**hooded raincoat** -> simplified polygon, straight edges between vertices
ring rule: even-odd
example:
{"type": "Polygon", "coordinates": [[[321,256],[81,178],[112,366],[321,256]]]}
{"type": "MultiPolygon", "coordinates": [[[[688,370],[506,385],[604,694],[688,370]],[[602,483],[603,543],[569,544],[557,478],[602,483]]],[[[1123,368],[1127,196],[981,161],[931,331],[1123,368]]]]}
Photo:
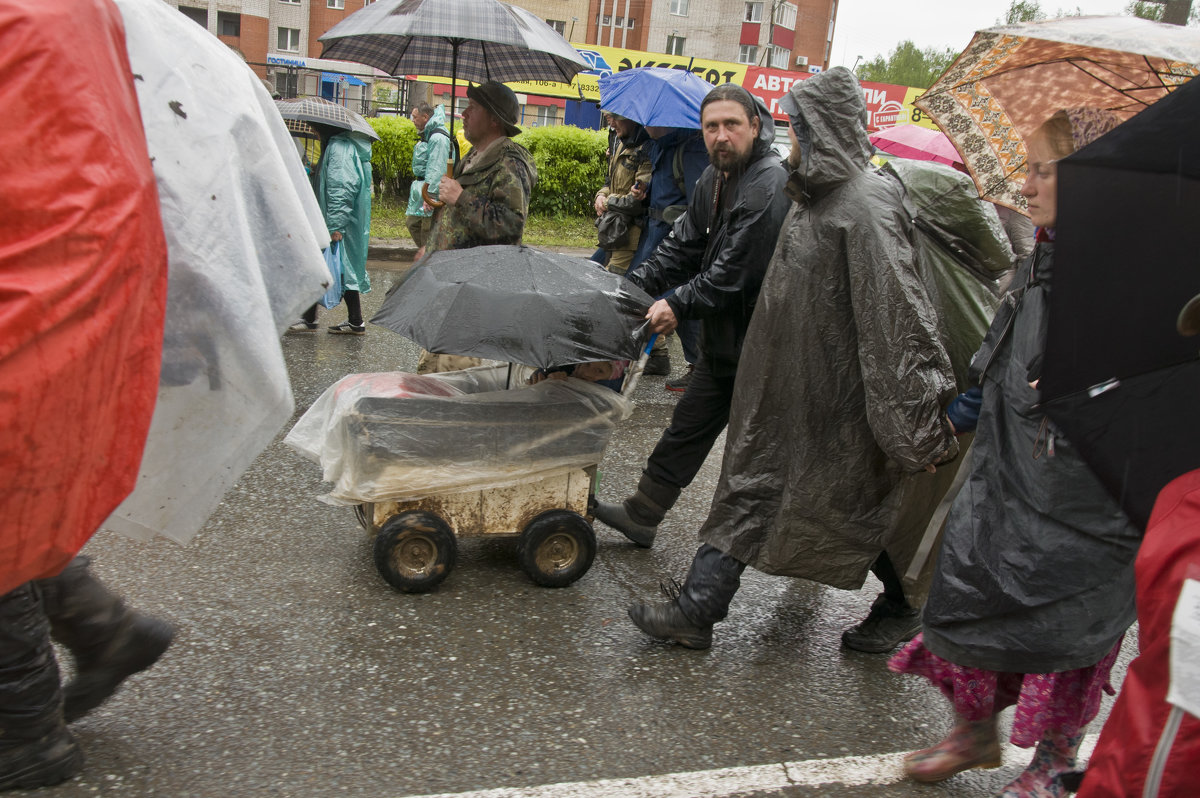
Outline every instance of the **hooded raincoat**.
{"type": "Polygon", "coordinates": [[[406,215],[411,216],[432,216],[432,208],[427,209],[421,189],[427,186],[430,195],[437,199],[441,177],[446,174],[446,165],[450,158],[451,146],[450,135],[446,125],[444,106],[439,104],[434,109],[414,149],[412,161],[412,170],[415,177],[410,186],[410,194],[406,215]]]}
{"type": "Polygon", "coordinates": [[[1000,672],[1045,673],[1072,670],[1094,665],[1112,650],[1134,619],[1134,560],[1141,536],[1069,442],[1061,438],[1039,406],[1040,396],[1033,384],[1039,377],[1046,333],[1054,243],[1039,242],[1032,257],[1021,266],[972,365],[972,379],[982,387],[983,401],[973,447],[973,468],[948,517],[940,555],[923,616],[925,648],[954,664],[1000,672]]]}
{"type": "Polygon", "coordinates": [[[372,178],[370,161],[372,148],[369,140],[355,133],[342,133],[329,138],[322,155],[317,188],[318,201],[329,231],[342,233],[343,253],[343,283],[346,291],[370,292],[370,281],[366,269],[370,230],[372,178]]]}
{"type": "Polygon", "coordinates": [[[877,555],[886,550],[899,573],[906,570],[937,502],[934,476],[921,469],[955,451],[955,441],[941,408],[957,393],[950,360],[939,335],[937,314],[922,282],[900,182],[869,169],[871,148],[864,125],[865,107],[861,87],[849,70],[837,68],[796,84],[784,101],[802,149],[802,160],[786,187],[794,203],[783,226],[751,323],[737,378],[722,471],[710,513],[700,535],[702,541],[763,572],[808,578],[844,589],[859,589],[877,555]]]}

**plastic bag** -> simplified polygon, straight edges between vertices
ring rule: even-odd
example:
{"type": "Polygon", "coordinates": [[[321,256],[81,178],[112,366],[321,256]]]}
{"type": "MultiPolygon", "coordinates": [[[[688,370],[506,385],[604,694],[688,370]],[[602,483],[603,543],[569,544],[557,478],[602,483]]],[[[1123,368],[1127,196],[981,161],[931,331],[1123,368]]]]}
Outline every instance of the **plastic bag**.
{"type": "Polygon", "coordinates": [[[632,404],[620,394],[599,385],[577,379],[546,380],[530,387],[525,382],[531,371],[525,367],[487,366],[460,371],[426,375],[395,373],[349,375],[325,391],[287,435],[284,442],[322,467],[324,481],[333,483],[331,491],[320,499],[330,504],[345,505],[386,500],[407,500],[443,493],[486,489],[519,483],[535,475],[547,476],[599,463],[615,424],[631,415],[632,404]]]}
{"type": "Polygon", "coordinates": [[[343,248],[340,241],[336,241],[323,251],[324,258],[332,279],[328,290],[319,302],[325,309],[331,309],[340,304],[344,291],[344,285],[342,275],[342,268],[343,248]]]}

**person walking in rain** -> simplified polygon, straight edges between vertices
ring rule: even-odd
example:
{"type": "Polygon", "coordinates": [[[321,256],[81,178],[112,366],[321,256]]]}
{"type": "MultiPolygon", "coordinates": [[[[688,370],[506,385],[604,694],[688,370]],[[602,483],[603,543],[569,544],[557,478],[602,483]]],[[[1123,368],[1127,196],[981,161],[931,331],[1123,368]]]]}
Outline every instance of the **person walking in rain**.
{"type": "Polygon", "coordinates": [[[411,184],[409,201],[406,213],[406,226],[418,249],[426,245],[432,222],[433,210],[424,199],[425,192],[437,200],[441,179],[445,174],[452,150],[450,136],[446,126],[445,113],[442,105],[433,107],[426,103],[421,103],[413,107],[410,117],[418,132],[420,138],[414,148],[412,159],[412,168],[415,178],[411,184]]]}
{"type": "MultiPolygon", "coordinates": [[[[675,221],[686,212],[700,177],[709,164],[709,158],[701,131],[686,128],[646,127],[646,133],[650,137],[649,154],[652,169],[648,193],[643,189],[646,196],[648,222],[630,266],[630,271],[636,270],[670,233],[675,221]]],[[[684,319],[676,327],[687,368],[683,374],[664,383],[665,389],[675,392],[685,391],[696,363],[700,360],[700,322],[696,319],[684,319]]]]}
{"type": "MultiPolygon", "coordinates": [[[[495,244],[521,244],[528,211],[530,196],[537,179],[537,170],[531,154],[511,138],[521,132],[516,123],[520,106],[513,91],[501,83],[490,82],[467,88],[469,103],[462,116],[463,130],[473,149],[455,166],[454,176],[442,176],[438,193],[445,205],[437,210],[427,246],[417,252],[417,258],[445,249],[462,249],[495,244]]],[[[430,373],[467,368],[482,362],[477,358],[421,352],[417,373],[430,373]]]]}
{"type": "Polygon", "coordinates": [[[634,495],[621,502],[598,502],[595,517],[641,546],[652,547],[658,526],[686,486],[691,483],[727,422],[743,341],[756,304],[761,283],[789,203],[783,189],[787,173],[769,148],[775,131],[768,109],[741,87],[727,83],[710,91],[701,104],[701,124],[711,163],[699,179],[692,201],[672,233],[628,279],[654,297],[676,288],[673,294],[655,302],[647,313],[650,331],[664,334],[674,330],[682,319],[701,320],[702,355],[667,427],[649,458],[634,495]]]}
{"type": "Polygon", "coordinates": [[[914,233],[900,183],[869,168],[872,151],[865,126],[866,110],[861,87],[851,71],[838,67],[797,83],[781,101],[795,135],[786,192],[794,203],[782,230],[750,323],[735,387],[721,475],[690,571],[677,595],[664,602],[634,604],[628,611],[633,622],[648,635],[700,650],[711,645],[713,625],[725,618],[747,564],[765,573],[807,578],[847,590],[860,589],[871,570],[885,585],[867,619],[842,637],[846,645],[866,651],[887,651],[916,634],[920,623],[899,576],[914,556],[936,503],[920,485],[935,467],[958,453],[954,435],[942,408],[957,392],[951,362],[939,336],[936,312],[919,275],[914,233]]]}
{"type": "MultiPolygon", "coordinates": [[[[360,295],[371,290],[370,280],[366,267],[370,235],[372,179],[371,166],[372,144],[369,138],[356,132],[349,132],[314,124],[325,133],[333,134],[323,139],[321,157],[317,168],[316,195],[333,243],[341,241],[343,294],[348,316],[347,321],[328,327],[327,332],[334,334],[365,335],[366,329],[362,313],[360,295]]],[[[314,332],[318,329],[317,318],[318,305],[314,304],[302,317],[302,321],[290,327],[289,332],[314,332]]]]}
{"type": "Polygon", "coordinates": [[[1106,110],[1083,108],[1057,112],[1027,139],[1027,176],[1022,192],[1039,235],[1033,255],[1022,263],[971,368],[978,386],[955,400],[950,413],[960,431],[976,429],[972,469],[947,518],[943,542],[924,612],[922,633],[890,661],[891,670],[925,677],[953,704],[954,726],[944,741],[906,756],[905,771],[915,781],[937,783],[967,769],[999,767],[1002,757],[996,729],[998,712],[1016,705],[1010,740],[1019,747],[1036,749],[1030,766],[996,798],[1044,798],[1063,795],[1062,777],[1073,769],[1085,726],[1096,716],[1125,632],[1135,618],[1135,557],[1142,537],[1079,454],[1042,410],[1038,391],[1053,273],[1058,161],[1116,126],[1120,118],[1106,110]]]}
{"type": "MultiPolygon", "coordinates": [[[[612,146],[606,183],[593,198],[601,246],[606,254],[605,264],[608,271],[623,275],[628,271],[644,231],[647,218],[645,200],[651,181],[651,165],[649,157],[649,139],[644,127],[630,119],[611,113],[611,123],[616,134],[612,146]]],[[[656,340],[643,374],[664,376],[670,373],[670,360],[664,336],[656,340]]]]}

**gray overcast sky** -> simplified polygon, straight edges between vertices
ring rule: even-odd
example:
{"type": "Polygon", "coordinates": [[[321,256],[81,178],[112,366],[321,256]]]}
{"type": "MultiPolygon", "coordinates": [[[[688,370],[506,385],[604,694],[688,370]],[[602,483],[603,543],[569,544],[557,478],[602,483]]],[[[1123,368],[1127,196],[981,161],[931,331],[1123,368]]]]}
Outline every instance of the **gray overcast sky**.
{"type": "MultiPolygon", "coordinates": [[[[1011,0],[910,0],[904,3],[893,0],[839,0],[838,9],[830,66],[852,66],[858,54],[868,60],[879,54],[886,54],[900,42],[909,39],[922,48],[930,47],[964,49],[975,31],[993,26],[1004,16],[1011,4],[1011,0]]],[[[1058,9],[1073,13],[1077,8],[1087,15],[1120,15],[1129,0],[1073,0],[1061,3],[1056,0],[1040,0],[1041,9],[1049,16],[1055,16],[1058,9]]]]}

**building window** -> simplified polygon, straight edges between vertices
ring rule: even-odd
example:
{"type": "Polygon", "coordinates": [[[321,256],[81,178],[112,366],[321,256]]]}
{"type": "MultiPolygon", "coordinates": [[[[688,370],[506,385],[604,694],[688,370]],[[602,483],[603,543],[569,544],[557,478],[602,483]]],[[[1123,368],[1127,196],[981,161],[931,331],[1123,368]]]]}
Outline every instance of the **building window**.
{"type": "Polygon", "coordinates": [[[345,0],[327,0],[327,8],[334,9],[345,9],[345,0]]]}
{"type": "Polygon", "coordinates": [[[633,18],[628,18],[626,21],[625,27],[629,29],[634,29],[636,20],[633,18]]]}
{"type": "Polygon", "coordinates": [[[180,6],[178,10],[187,17],[198,24],[207,29],[208,19],[208,9],[180,6]]]}
{"type": "Polygon", "coordinates": [[[280,0],[281,3],[288,4],[300,5],[301,4],[300,0],[280,0]]]}
{"type": "Polygon", "coordinates": [[[298,29],[278,27],[277,50],[287,52],[299,52],[300,46],[300,35],[301,31],[298,29]]]}
{"type": "Polygon", "coordinates": [[[670,11],[671,15],[688,16],[688,0],[670,0],[670,11]]]}
{"type": "Polygon", "coordinates": [[[785,2],[778,5],[775,11],[773,20],[775,24],[788,29],[794,30],[796,25],[797,13],[797,5],[785,2]]]}
{"type": "Polygon", "coordinates": [[[772,44],[770,52],[770,66],[774,68],[785,69],[789,68],[790,49],[787,49],[773,45],[772,44]]]}
{"type": "Polygon", "coordinates": [[[557,106],[536,106],[536,116],[532,123],[535,126],[548,126],[557,124],[557,106]]]}
{"type": "Polygon", "coordinates": [[[666,54],[678,56],[682,56],[684,47],[685,37],[672,35],[667,37],[666,54]]]}
{"type": "Polygon", "coordinates": [[[230,37],[240,37],[240,14],[219,11],[217,17],[218,35],[230,37]]]}
{"type": "Polygon", "coordinates": [[[605,15],[598,18],[598,25],[601,27],[607,27],[611,26],[612,20],[611,15],[605,15]]]}
{"type": "Polygon", "coordinates": [[[747,2],[745,5],[745,13],[744,22],[759,23],[762,21],[763,2],[747,2]]]}
{"type": "Polygon", "coordinates": [[[555,20],[547,19],[546,22],[551,28],[561,35],[565,34],[566,23],[562,20],[555,20]]]}
{"type": "Polygon", "coordinates": [[[751,65],[756,63],[758,47],[755,45],[746,45],[744,44],[739,47],[738,63],[751,65]]]}

